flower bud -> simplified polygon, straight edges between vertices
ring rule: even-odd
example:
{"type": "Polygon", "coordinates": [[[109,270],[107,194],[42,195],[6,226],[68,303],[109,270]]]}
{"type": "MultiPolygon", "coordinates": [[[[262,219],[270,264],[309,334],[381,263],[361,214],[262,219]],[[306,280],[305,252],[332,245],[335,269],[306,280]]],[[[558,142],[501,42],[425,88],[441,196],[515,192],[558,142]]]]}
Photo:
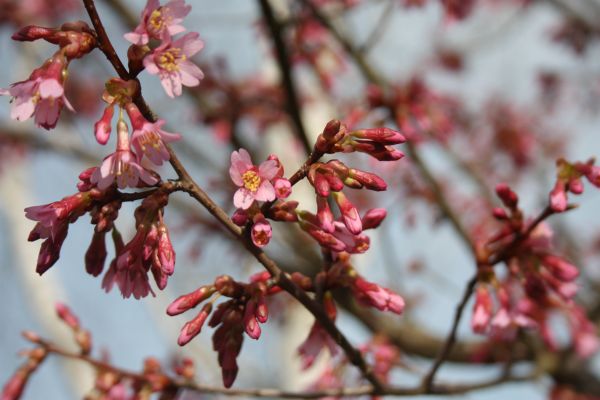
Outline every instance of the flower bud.
{"type": "Polygon", "coordinates": [[[518,202],[518,197],[515,192],[513,192],[507,184],[501,183],[496,186],[496,192],[498,196],[501,200],[505,206],[511,209],[516,209],[518,202]]]}
{"type": "Polygon", "coordinates": [[[200,333],[201,329],[212,309],[212,303],[206,303],[203,307],[199,314],[193,319],[185,324],[182,328],[179,336],[177,341],[178,345],[183,346],[188,343],[196,336],[200,333]]]}
{"type": "Polygon", "coordinates": [[[195,307],[203,301],[207,299],[213,295],[217,289],[212,285],[206,285],[208,286],[203,286],[192,292],[179,297],[168,306],[167,311],[167,315],[174,316],[180,314],[190,309],[195,307]]]}
{"type": "Polygon", "coordinates": [[[385,218],[387,214],[386,210],[382,208],[376,208],[370,210],[366,212],[362,219],[363,230],[370,229],[374,229],[378,227],[382,222],[385,218]]]}

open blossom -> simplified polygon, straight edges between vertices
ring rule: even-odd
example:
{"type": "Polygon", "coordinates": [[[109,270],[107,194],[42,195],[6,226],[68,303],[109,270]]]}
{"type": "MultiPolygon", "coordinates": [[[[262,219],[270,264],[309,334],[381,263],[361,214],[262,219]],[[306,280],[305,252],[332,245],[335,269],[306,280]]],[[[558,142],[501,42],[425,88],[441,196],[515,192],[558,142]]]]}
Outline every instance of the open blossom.
{"type": "Polygon", "coordinates": [[[119,120],[117,127],[118,139],[117,148],[115,152],[105,158],[101,166],[94,171],[91,177],[91,182],[97,184],[98,189],[103,190],[107,188],[116,180],[118,188],[131,187],[136,187],[140,179],[145,183],[149,185],[155,185],[159,180],[138,163],[138,157],[130,150],[128,128],[126,124],[123,120],[119,120]]]}
{"type": "Polygon", "coordinates": [[[162,85],[168,96],[173,97],[181,95],[182,91],[182,85],[191,87],[197,86],[204,75],[200,68],[190,61],[190,57],[200,51],[204,46],[203,41],[199,39],[198,33],[193,32],[185,35],[178,39],[173,41],[167,37],[163,37],[163,43],[150,54],[144,58],[143,63],[148,73],[159,76],[162,85]]]}
{"type": "Polygon", "coordinates": [[[173,0],[161,7],[158,0],[148,0],[146,6],[142,12],[140,24],[131,32],[124,34],[125,39],[134,44],[139,45],[146,45],[150,38],[156,39],[160,39],[166,30],[171,37],[186,30],[179,24],[183,19],[191,10],[191,6],[185,4],[185,0],[173,0]]]}
{"type": "Polygon", "coordinates": [[[249,154],[244,148],[238,151],[234,151],[231,156],[231,166],[229,170],[230,176],[232,180],[239,188],[234,195],[234,205],[239,208],[246,210],[251,206],[254,201],[270,201],[275,200],[276,196],[275,188],[270,181],[277,175],[277,163],[272,160],[268,160],[261,163],[258,167],[253,164],[249,154]]]}
{"type": "Polygon", "coordinates": [[[141,114],[137,107],[131,102],[127,107],[127,111],[131,121],[133,130],[131,141],[140,161],[143,155],[144,155],[156,165],[162,165],[163,162],[169,160],[170,156],[165,144],[171,142],[181,139],[181,134],[166,132],[160,128],[165,124],[164,120],[160,119],[153,123],[146,120],[141,114]]]}
{"type": "Polygon", "coordinates": [[[67,61],[59,52],[41,67],[34,70],[28,80],[15,83],[8,89],[0,89],[0,95],[9,95],[13,97],[13,104],[11,110],[11,118],[21,122],[34,116],[35,124],[48,130],[53,129],[56,125],[63,106],[67,106],[73,112],[73,108],[65,96],[63,87],[67,61]]]}

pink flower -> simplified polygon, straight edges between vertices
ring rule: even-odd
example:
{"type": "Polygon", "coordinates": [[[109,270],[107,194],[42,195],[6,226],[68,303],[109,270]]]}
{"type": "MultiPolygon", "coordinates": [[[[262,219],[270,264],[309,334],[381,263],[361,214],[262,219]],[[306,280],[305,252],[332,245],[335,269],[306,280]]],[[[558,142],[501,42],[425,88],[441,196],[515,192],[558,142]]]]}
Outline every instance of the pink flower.
{"type": "Polygon", "coordinates": [[[128,128],[126,124],[123,120],[119,120],[117,127],[118,141],[116,151],[105,158],[101,166],[94,171],[91,177],[91,183],[96,184],[99,189],[103,190],[107,188],[116,180],[118,188],[131,187],[136,187],[140,179],[148,185],[155,185],[159,180],[138,163],[138,158],[131,150],[129,144],[129,139],[128,128]]]}
{"type": "Polygon", "coordinates": [[[126,108],[132,124],[133,130],[131,141],[140,159],[144,155],[156,165],[162,165],[163,161],[168,161],[170,156],[165,144],[171,142],[181,139],[181,134],[166,132],[160,128],[166,123],[161,119],[153,123],[146,120],[141,114],[136,106],[131,102],[126,108]]]}
{"type": "Polygon", "coordinates": [[[246,210],[251,206],[254,201],[270,201],[275,200],[276,196],[275,189],[270,181],[277,175],[277,166],[276,162],[272,160],[268,160],[262,163],[257,168],[252,162],[250,156],[244,148],[238,151],[234,151],[231,156],[231,166],[229,172],[232,180],[239,188],[234,195],[234,205],[239,208],[246,210]]]}
{"type": "Polygon", "coordinates": [[[191,87],[199,85],[200,80],[204,77],[203,71],[189,60],[191,57],[202,49],[204,45],[203,41],[198,38],[198,33],[189,33],[174,41],[169,38],[164,38],[163,43],[150,54],[144,58],[143,63],[148,73],[159,76],[162,85],[168,96],[173,97],[181,95],[182,91],[182,85],[191,87]]]}
{"type": "Polygon", "coordinates": [[[265,219],[263,215],[259,213],[254,218],[254,223],[251,230],[251,238],[253,243],[258,247],[262,248],[268,244],[272,235],[272,230],[271,226],[267,220],[265,219]]]}
{"type": "Polygon", "coordinates": [[[37,126],[42,127],[48,130],[56,126],[63,104],[73,112],[73,108],[65,96],[63,85],[67,62],[64,57],[57,53],[55,56],[48,61],[41,67],[34,70],[28,80],[15,83],[8,89],[0,89],[0,95],[9,95],[13,97],[13,104],[11,110],[11,118],[21,122],[34,116],[34,120],[37,126]]]}
{"type": "Polygon", "coordinates": [[[148,0],[146,6],[142,12],[140,24],[135,29],[135,30],[124,35],[125,39],[134,44],[139,45],[146,45],[150,38],[158,39],[162,38],[165,32],[172,36],[185,31],[185,28],[179,24],[183,19],[191,10],[191,6],[185,4],[184,0],[173,0],[161,7],[158,0],[148,0]]]}
{"type": "Polygon", "coordinates": [[[485,286],[481,286],[477,289],[471,324],[472,330],[477,333],[484,333],[490,322],[493,311],[493,306],[492,299],[488,290],[485,286]]]}

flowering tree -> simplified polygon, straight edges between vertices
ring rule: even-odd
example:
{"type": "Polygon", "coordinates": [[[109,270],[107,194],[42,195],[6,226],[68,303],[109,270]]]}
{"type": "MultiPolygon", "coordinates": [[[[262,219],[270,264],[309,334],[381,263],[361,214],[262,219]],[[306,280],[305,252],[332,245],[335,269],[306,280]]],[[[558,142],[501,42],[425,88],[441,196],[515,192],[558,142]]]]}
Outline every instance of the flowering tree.
{"type": "MultiPolygon", "coordinates": [[[[47,204],[25,208],[25,217],[35,222],[28,241],[41,241],[36,270],[41,276],[61,266],[60,254],[68,251],[70,225],[89,214],[94,230],[82,264],[106,292],[119,292],[126,301],[144,301],[148,296],[169,297],[164,320],[183,313],[187,319],[176,341],[183,351],[172,367],[150,356],[139,371],[125,369],[96,353],[91,336],[68,305],[56,304],[57,317],[72,330],[78,351],[28,330],[23,335],[33,346],[23,353],[25,360],[3,387],[2,400],[20,399],[34,373],[52,355],[91,365],[97,377],[87,399],[200,398],[207,394],[276,398],[367,397],[459,394],[497,387],[512,382],[547,382],[541,391],[553,399],[599,399],[600,379],[593,367],[598,344],[600,274],[594,268],[600,246],[598,231],[577,232],[564,220],[578,211],[573,197],[600,187],[600,169],[593,157],[569,159],[569,146],[577,142],[573,133],[560,133],[555,124],[567,111],[598,102],[597,74],[581,83],[565,72],[542,69],[537,76],[540,93],[524,106],[494,94],[473,102],[458,90],[444,90],[440,80],[462,82],[469,77],[469,49],[454,48],[439,38],[490,13],[510,13],[517,21],[527,13],[553,11],[553,26],[544,39],[553,46],[562,46],[584,66],[597,47],[599,5],[591,0],[574,5],[565,0],[380,1],[381,17],[359,20],[365,39],[349,35],[350,19],[374,5],[360,0],[290,0],[274,6],[269,0],[257,1],[260,18],[254,32],[264,40],[278,73],[274,80],[258,73],[240,78],[229,72],[227,59],[203,56],[204,41],[193,27],[192,6],[183,0],[148,0],[138,17],[118,0],[107,1],[107,11],[130,27],[126,34],[108,30],[93,0],[54,2],[5,2],[2,23],[19,26],[11,39],[23,42],[39,41],[55,52],[26,78],[0,91],[11,100],[9,118],[52,131],[79,118],[96,142],[74,150],[7,124],[0,127],[0,149],[9,156],[20,150],[48,150],[85,159],[90,168],[74,172],[80,180],[72,194],[47,204]],[[237,367],[244,343],[285,320],[298,304],[312,314],[301,343],[289,352],[299,356],[301,369],[317,371],[306,388],[290,391],[283,387],[230,388],[246,371],[237,367]],[[421,298],[434,294],[436,279],[446,279],[457,270],[448,260],[438,267],[396,257],[406,234],[426,225],[444,225],[457,239],[451,245],[463,249],[468,272],[452,316],[444,319],[445,333],[422,324],[432,312],[421,298]],[[398,71],[401,52],[379,59],[375,49],[388,36],[394,15],[420,16],[436,15],[433,53],[404,77],[398,71]],[[238,262],[223,274],[209,277],[199,274],[184,292],[166,291],[175,282],[176,251],[192,236],[194,249],[216,239],[238,262]],[[207,330],[212,327],[212,347],[218,359],[223,386],[201,380],[204,365],[195,365],[185,346],[207,330]],[[199,140],[197,132],[180,130],[177,113],[143,94],[156,78],[170,103],[191,107],[187,117],[211,134],[199,140]],[[476,381],[445,378],[437,373],[448,362],[482,365],[497,375],[476,381]],[[105,63],[104,91],[92,90],[93,83],[74,74],[80,59],[105,63]],[[371,332],[365,342],[351,340],[336,318],[343,313],[371,332]],[[227,162],[213,168],[209,185],[201,153],[216,147],[229,156],[227,162]],[[307,121],[323,107],[336,110],[314,130],[307,121]],[[473,336],[458,337],[460,322],[469,319],[473,336]],[[173,229],[172,214],[183,217],[185,229],[173,229]],[[411,281],[428,281],[423,291],[410,290],[411,281]],[[63,20],[78,12],[90,22],[63,20]],[[254,262],[251,273],[240,267],[250,256],[254,262]],[[124,232],[128,216],[133,218],[133,235],[124,232]],[[114,48],[128,44],[126,60],[114,48]],[[34,21],[45,20],[60,27],[42,27],[34,21]],[[273,146],[272,136],[285,137],[273,146]]],[[[176,259],[181,263],[203,263],[191,252],[176,259]]],[[[414,242],[421,252],[431,251],[431,243],[414,242]]]]}

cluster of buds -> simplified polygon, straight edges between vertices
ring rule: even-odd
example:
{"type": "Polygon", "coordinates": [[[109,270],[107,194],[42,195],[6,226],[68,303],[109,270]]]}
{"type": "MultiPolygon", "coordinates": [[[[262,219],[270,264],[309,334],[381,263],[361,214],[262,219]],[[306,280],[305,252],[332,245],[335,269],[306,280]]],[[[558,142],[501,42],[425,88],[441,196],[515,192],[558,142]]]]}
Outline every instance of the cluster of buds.
{"type": "MultiPolygon", "coordinates": [[[[231,156],[231,165],[229,172],[231,179],[238,188],[234,195],[233,202],[237,209],[232,218],[237,225],[243,226],[252,221],[251,237],[254,244],[259,247],[263,247],[268,244],[272,235],[272,229],[270,224],[262,213],[259,202],[272,202],[277,199],[281,200],[287,198],[291,193],[291,183],[283,177],[284,169],[276,155],[272,155],[258,166],[254,165],[248,152],[243,148],[238,151],[234,151],[231,156]]],[[[294,217],[293,212],[297,203],[286,204],[286,202],[279,202],[278,206],[268,216],[280,215],[276,218],[287,220],[294,217]]]]}
{"type": "Polygon", "coordinates": [[[300,227],[312,237],[324,248],[336,253],[346,252],[354,254],[359,253],[364,253],[369,249],[370,241],[369,237],[364,234],[363,231],[378,227],[386,216],[386,209],[372,209],[366,212],[364,216],[358,219],[362,228],[360,234],[353,234],[347,227],[340,217],[336,220],[330,220],[334,230],[328,231],[323,226],[323,221],[327,221],[328,216],[331,212],[324,211],[325,205],[321,202],[321,217],[315,215],[307,211],[297,211],[300,227]]]}
{"type": "Polygon", "coordinates": [[[179,346],[184,346],[200,333],[203,326],[209,316],[208,325],[216,329],[213,336],[213,349],[217,351],[222,372],[222,376],[225,387],[231,387],[238,373],[237,359],[243,343],[244,333],[251,338],[257,340],[261,334],[260,324],[266,323],[268,316],[268,310],[266,302],[266,296],[277,293],[281,290],[274,285],[268,273],[262,273],[252,277],[249,283],[238,282],[228,275],[224,275],[217,277],[213,284],[203,286],[190,293],[180,296],[167,307],[167,314],[172,316],[180,314],[194,308],[206,300],[212,299],[204,304],[196,316],[182,327],[178,340],[179,346]],[[213,304],[220,295],[230,299],[218,305],[213,313],[213,304]]]}
{"type": "MultiPolygon", "coordinates": [[[[27,357],[27,361],[22,364],[9,379],[2,389],[0,396],[1,400],[16,400],[20,399],[32,374],[36,371],[46,358],[48,354],[47,350],[42,347],[38,347],[21,353],[27,357]]],[[[25,335],[29,336],[33,339],[37,339],[35,334],[26,331],[25,335]]]]}
{"type": "Polygon", "coordinates": [[[163,210],[168,201],[168,194],[161,192],[156,192],[144,199],[142,203],[135,211],[136,225],[136,233],[129,243],[124,244],[119,236],[115,242],[117,254],[104,277],[102,286],[108,293],[116,283],[125,299],[133,295],[137,299],[144,297],[153,292],[150,286],[148,274],[152,273],[157,286],[161,291],[166,287],[168,279],[174,272],[175,262],[175,253],[170,238],[168,229],[163,219],[163,210]]]}
{"type": "Polygon", "coordinates": [[[37,262],[36,272],[41,275],[54,265],[59,258],[62,245],[67,235],[69,224],[74,222],[80,217],[90,210],[93,205],[93,196],[92,192],[84,192],[65,197],[61,200],[51,203],[43,205],[29,207],[25,209],[25,216],[31,220],[38,222],[30,233],[28,239],[30,241],[35,241],[39,239],[45,239],[41,246],[37,262]]]}
{"type": "Polygon", "coordinates": [[[112,128],[112,121],[115,106],[119,106],[119,113],[117,125],[117,138],[116,151],[105,158],[101,166],[95,170],[91,177],[91,182],[97,185],[101,191],[116,182],[119,188],[130,187],[137,187],[141,185],[153,185],[157,183],[158,179],[155,172],[145,168],[142,164],[144,158],[158,166],[171,158],[165,143],[173,142],[181,137],[178,133],[172,133],[161,130],[166,121],[160,119],[155,122],[147,121],[132,100],[138,89],[137,83],[133,81],[125,81],[118,78],[113,78],[106,82],[103,98],[107,105],[101,118],[95,125],[95,135],[98,142],[103,145],[108,142],[112,128]],[[123,110],[126,111],[133,129],[131,137],[128,126],[123,117],[123,110]]]}
{"type": "Polygon", "coordinates": [[[158,0],[148,0],[146,6],[142,12],[140,24],[131,32],[125,34],[124,38],[133,44],[128,51],[130,72],[136,74],[145,69],[148,73],[158,76],[167,95],[173,98],[182,94],[182,85],[190,87],[197,86],[205,74],[189,59],[204,47],[203,41],[199,39],[199,34],[195,32],[188,33],[174,40],[173,36],[185,31],[184,27],[180,24],[185,16],[190,12],[191,6],[185,4],[184,0],[171,0],[162,7],[158,0]],[[151,39],[159,40],[160,44],[152,49],[150,47],[151,39]]]}
{"type": "Polygon", "coordinates": [[[595,165],[595,160],[591,159],[585,163],[580,162],[570,163],[562,158],[557,160],[557,177],[555,185],[553,189],[550,193],[550,206],[554,212],[565,212],[568,208],[568,200],[567,193],[570,192],[576,195],[581,194],[584,189],[581,177],[584,177],[593,185],[600,188],[600,167],[595,165]]]}
{"type": "Polygon", "coordinates": [[[25,208],[26,217],[37,222],[29,236],[29,241],[45,239],[40,249],[36,270],[41,275],[54,265],[59,258],[62,245],[67,235],[69,225],[89,211],[95,226],[93,237],[85,256],[86,271],[95,277],[102,273],[107,256],[106,245],[106,234],[112,230],[112,237],[115,245],[116,255],[103,279],[102,285],[108,292],[116,282],[124,297],[142,298],[152,292],[149,285],[147,274],[151,271],[158,287],[162,290],[166,286],[168,277],[174,273],[175,255],[166,225],[163,219],[163,209],[167,204],[169,194],[164,191],[157,191],[146,197],[136,211],[136,236],[126,245],[114,226],[121,204],[120,193],[113,187],[101,192],[92,182],[93,174],[97,169],[91,168],[80,174],[79,193],[49,204],[25,208]]]}
{"type": "Polygon", "coordinates": [[[64,85],[68,74],[67,70],[69,62],[73,59],[80,58],[92,51],[96,46],[96,40],[92,31],[85,22],[80,21],[72,23],[65,23],[59,28],[47,28],[36,26],[28,26],[15,33],[12,38],[18,41],[33,41],[42,39],[59,46],[59,50],[40,67],[35,69],[27,80],[15,83],[8,89],[0,89],[0,95],[10,95],[13,99],[13,105],[11,111],[11,118],[20,121],[34,117],[35,124],[48,130],[56,126],[61,111],[64,105],[73,112],[73,108],[65,96],[64,85]]]}
{"type": "Polygon", "coordinates": [[[486,243],[477,246],[479,269],[478,280],[471,324],[473,331],[506,340],[512,340],[520,328],[537,328],[548,346],[552,348],[556,347],[548,321],[552,312],[563,312],[574,326],[588,329],[571,329],[574,343],[584,342],[585,346],[577,346],[580,356],[589,356],[598,345],[589,345],[590,325],[582,313],[579,318],[574,318],[578,306],[572,301],[578,289],[575,282],[580,270],[554,251],[552,241],[552,232],[549,226],[542,222],[534,227],[529,226],[532,222],[524,220],[522,211],[518,206],[519,200],[517,194],[504,184],[499,184],[495,190],[508,212],[502,208],[494,208],[493,215],[504,224],[499,232],[491,236],[486,243]],[[508,270],[507,275],[501,279],[496,276],[491,264],[504,260],[508,270]],[[586,340],[580,339],[583,334],[586,340]]]}
{"type": "MultiPolygon", "coordinates": [[[[343,253],[338,255],[336,260],[331,267],[317,275],[316,282],[324,292],[322,304],[330,319],[334,321],[337,315],[337,311],[331,290],[342,288],[348,289],[357,301],[364,306],[376,308],[381,311],[389,311],[399,315],[403,312],[405,304],[404,300],[401,296],[389,289],[368,281],[359,274],[350,263],[350,255],[343,253]]],[[[331,355],[337,354],[337,345],[319,323],[315,321],[307,338],[299,347],[298,352],[301,357],[303,370],[311,367],[323,349],[328,349],[331,355]]],[[[307,285],[300,276],[291,277],[301,287],[306,290],[315,289],[307,285]]]]}
{"type": "Polygon", "coordinates": [[[328,289],[339,288],[347,288],[358,302],[368,307],[372,307],[382,311],[389,311],[399,315],[403,312],[405,304],[404,300],[401,296],[389,289],[380,286],[363,278],[350,263],[350,258],[348,254],[341,254],[328,271],[326,272],[325,285],[328,289]]]}
{"type": "Polygon", "coordinates": [[[340,153],[344,153],[361,152],[369,155],[380,161],[395,161],[400,159],[405,155],[401,152],[392,146],[403,143],[407,140],[401,133],[385,127],[363,129],[352,131],[348,131],[347,127],[337,120],[332,120],[328,122],[323,131],[318,137],[314,148],[316,152],[329,154],[340,153]]]}

